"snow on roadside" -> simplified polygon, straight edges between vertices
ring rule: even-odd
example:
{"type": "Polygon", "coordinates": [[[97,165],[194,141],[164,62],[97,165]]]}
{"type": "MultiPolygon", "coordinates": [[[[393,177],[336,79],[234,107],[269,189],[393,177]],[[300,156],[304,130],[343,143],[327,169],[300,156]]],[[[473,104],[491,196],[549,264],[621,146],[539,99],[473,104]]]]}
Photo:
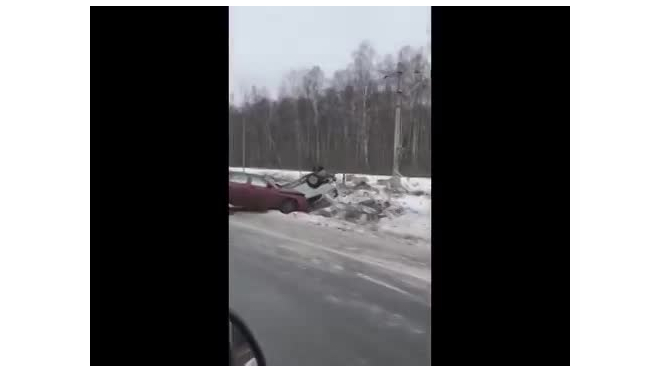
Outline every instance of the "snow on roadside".
{"type": "MultiPolygon", "coordinates": [[[[293,213],[286,216],[293,219],[346,231],[354,231],[358,233],[384,233],[400,238],[430,246],[431,234],[431,179],[418,177],[400,179],[405,192],[394,192],[388,184],[389,176],[358,174],[346,174],[346,186],[341,185],[342,174],[336,174],[340,193],[331,206],[308,214],[302,213],[293,213]]],[[[267,175],[276,179],[291,181],[299,178],[301,173],[293,170],[246,168],[245,172],[262,175],[267,175]]],[[[230,171],[243,171],[242,168],[230,167],[230,171]]]]}
{"type": "MultiPolygon", "coordinates": [[[[255,168],[245,168],[245,172],[260,175],[267,175],[277,179],[292,181],[298,179],[303,175],[308,173],[309,171],[288,170],[255,168]]],[[[427,177],[402,177],[402,184],[406,189],[412,193],[418,191],[431,196],[431,178],[427,177]]],[[[384,175],[352,174],[346,173],[347,183],[354,179],[364,179],[367,184],[374,185],[378,184],[378,180],[383,181],[391,178],[390,176],[384,175]]],[[[242,172],[243,167],[229,167],[229,171],[242,172]]],[[[344,173],[335,173],[337,179],[340,183],[344,173]]]]}
{"type": "Polygon", "coordinates": [[[382,237],[387,236],[403,241],[400,244],[413,244],[430,248],[431,231],[430,226],[430,215],[427,222],[418,216],[405,216],[395,219],[387,220],[383,219],[378,223],[366,223],[362,224],[351,222],[338,218],[333,218],[325,217],[320,215],[296,212],[286,215],[282,214],[278,211],[273,210],[267,213],[278,217],[285,218],[295,222],[308,223],[323,227],[336,229],[343,232],[367,235],[374,235],[382,237]]]}
{"type": "Polygon", "coordinates": [[[426,196],[404,195],[399,198],[395,198],[391,203],[400,205],[404,210],[402,214],[397,216],[384,218],[379,221],[378,226],[379,230],[392,234],[399,235],[405,238],[412,238],[430,242],[431,238],[431,198],[426,196]]]}
{"type": "MultiPolygon", "coordinates": [[[[292,181],[299,178],[307,172],[300,172],[296,170],[285,170],[273,169],[251,168],[245,168],[245,172],[248,173],[260,175],[267,175],[277,179],[286,180],[292,181]]],[[[229,167],[229,171],[238,172],[243,172],[243,167],[229,167]]]]}

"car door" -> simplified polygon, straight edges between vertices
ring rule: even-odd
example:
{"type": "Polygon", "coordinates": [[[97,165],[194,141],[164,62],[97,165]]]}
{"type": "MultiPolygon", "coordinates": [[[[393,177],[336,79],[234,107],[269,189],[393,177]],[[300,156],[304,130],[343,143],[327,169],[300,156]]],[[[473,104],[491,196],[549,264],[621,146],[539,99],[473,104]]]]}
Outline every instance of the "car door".
{"type": "Polygon", "coordinates": [[[252,197],[253,207],[257,209],[263,210],[275,208],[279,206],[278,199],[278,195],[274,191],[269,185],[267,181],[263,178],[258,176],[250,176],[250,193],[252,197]]]}
{"type": "Polygon", "coordinates": [[[248,207],[250,202],[249,191],[248,186],[249,178],[246,174],[240,173],[234,173],[229,175],[229,203],[237,207],[248,207]]]}

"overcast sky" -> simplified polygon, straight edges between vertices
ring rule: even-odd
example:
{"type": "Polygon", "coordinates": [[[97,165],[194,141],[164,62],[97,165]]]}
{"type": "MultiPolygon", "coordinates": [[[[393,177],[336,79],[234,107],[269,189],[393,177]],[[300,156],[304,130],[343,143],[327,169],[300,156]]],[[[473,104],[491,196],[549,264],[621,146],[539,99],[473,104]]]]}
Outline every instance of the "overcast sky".
{"type": "Polygon", "coordinates": [[[380,56],[389,53],[395,54],[402,46],[422,47],[427,45],[429,37],[426,30],[430,25],[430,7],[323,7],[232,7],[230,11],[230,33],[233,45],[231,67],[233,71],[232,82],[235,99],[239,100],[243,90],[253,85],[267,88],[271,97],[275,98],[284,75],[291,70],[319,65],[327,77],[332,76],[335,70],[345,68],[351,60],[351,52],[356,49],[362,40],[369,40],[380,56]]]}

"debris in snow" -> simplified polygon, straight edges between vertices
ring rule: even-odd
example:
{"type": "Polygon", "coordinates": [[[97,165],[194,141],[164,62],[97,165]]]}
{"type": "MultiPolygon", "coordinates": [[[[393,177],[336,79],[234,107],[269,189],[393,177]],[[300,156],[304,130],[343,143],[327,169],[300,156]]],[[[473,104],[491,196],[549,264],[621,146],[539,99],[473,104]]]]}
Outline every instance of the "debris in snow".
{"type": "MultiPolygon", "coordinates": [[[[402,191],[387,192],[388,187],[388,179],[375,186],[363,184],[360,178],[357,186],[352,181],[342,188],[341,196],[331,202],[331,206],[313,211],[312,214],[327,218],[340,220],[361,225],[373,232],[380,230],[379,225],[383,225],[384,229],[401,237],[409,240],[416,236],[427,236],[426,240],[430,239],[430,216],[429,199],[421,196],[406,194],[402,191]],[[421,227],[414,226],[411,228],[420,228],[423,232],[406,233],[406,227],[398,228],[410,224],[421,224],[421,227]],[[429,222],[425,222],[421,219],[422,223],[416,222],[419,217],[428,218],[429,222]],[[414,214],[416,219],[411,219],[414,214]],[[384,189],[386,192],[379,192],[384,189]]],[[[413,194],[424,194],[424,190],[416,190],[413,194]]],[[[355,176],[351,180],[355,180],[355,176]]]]}
{"type": "Polygon", "coordinates": [[[366,181],[360,181],[360,182],[356,184],[353,188],[355,190],[373,190],[373,186],[372,188],[366,181]]]}
{"type": "Polygon", "coordinates": [[[362,214],[357,209],[353,208],[349,208],[343,211],[343,219],[348,220],[358,220],[361,216],[362,214]]]}
{"type": "Polygon", "coordinates": [[[384,201],[373,199],[370,199],[359,202],[359,204],[370,208],[380,214],[381,213],[387,208],[391,205],[388,201],[384,201]]]}
{"type": "Polygon", "coordinates": [[[316,211],[315,210],[315,214],[323,216],[328,218],[333,216],[333,214],[330,210],[326,209],[320,209],[316,211]]]}
{"type": "MultiPolygon", "coordinates": [[[[410,241],[421,240],[430,241],[431,233],[431,178],[393,178],[389,176],[381,176],[358,174],[341,174],[346,176],[345,185],[340,181],[336,183],[339,194],[338,198],[321,201],[314,205],[314,210],[307,214],[301,214],[293,216],[316,224],[327,225],[343,231],[350,231],[362,228],[366,231],[390,233],[400,238],[410,241]]],[[[289,180],[298,178],[298,171],[258,169],[250,169],[251,173],[269,175],[276,179],[289,180]]],[[[341,179],[341,175],[337,174],[337,180],[341,179]]]]}
{"type": "Polygon", "coordinates": [[[367,177],[354,174],[350,174],[346,175],[346,180],[353,183],[354,184],[364,183],[368,183],[368,179],[367,177]]]}

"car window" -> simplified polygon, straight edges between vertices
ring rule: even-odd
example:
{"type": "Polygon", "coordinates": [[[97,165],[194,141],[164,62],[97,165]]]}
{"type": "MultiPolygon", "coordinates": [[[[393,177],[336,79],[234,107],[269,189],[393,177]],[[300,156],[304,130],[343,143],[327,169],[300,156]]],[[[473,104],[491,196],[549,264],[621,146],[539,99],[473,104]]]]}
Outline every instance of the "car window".
{"type": "Polygon", "coordinates": [[[238,174],[230,174],[229,180],[232,182],[236,183],[245,184],[248,182],[248,177],[246,176],[248,175],[236,173],[238,174]]]}
{"type": "Polygon", "coordinates": [[[254,186],[266,188],[268,183],[267,182],[266,180],[260,177],[251,177],[251,184],[254,186]]]}

